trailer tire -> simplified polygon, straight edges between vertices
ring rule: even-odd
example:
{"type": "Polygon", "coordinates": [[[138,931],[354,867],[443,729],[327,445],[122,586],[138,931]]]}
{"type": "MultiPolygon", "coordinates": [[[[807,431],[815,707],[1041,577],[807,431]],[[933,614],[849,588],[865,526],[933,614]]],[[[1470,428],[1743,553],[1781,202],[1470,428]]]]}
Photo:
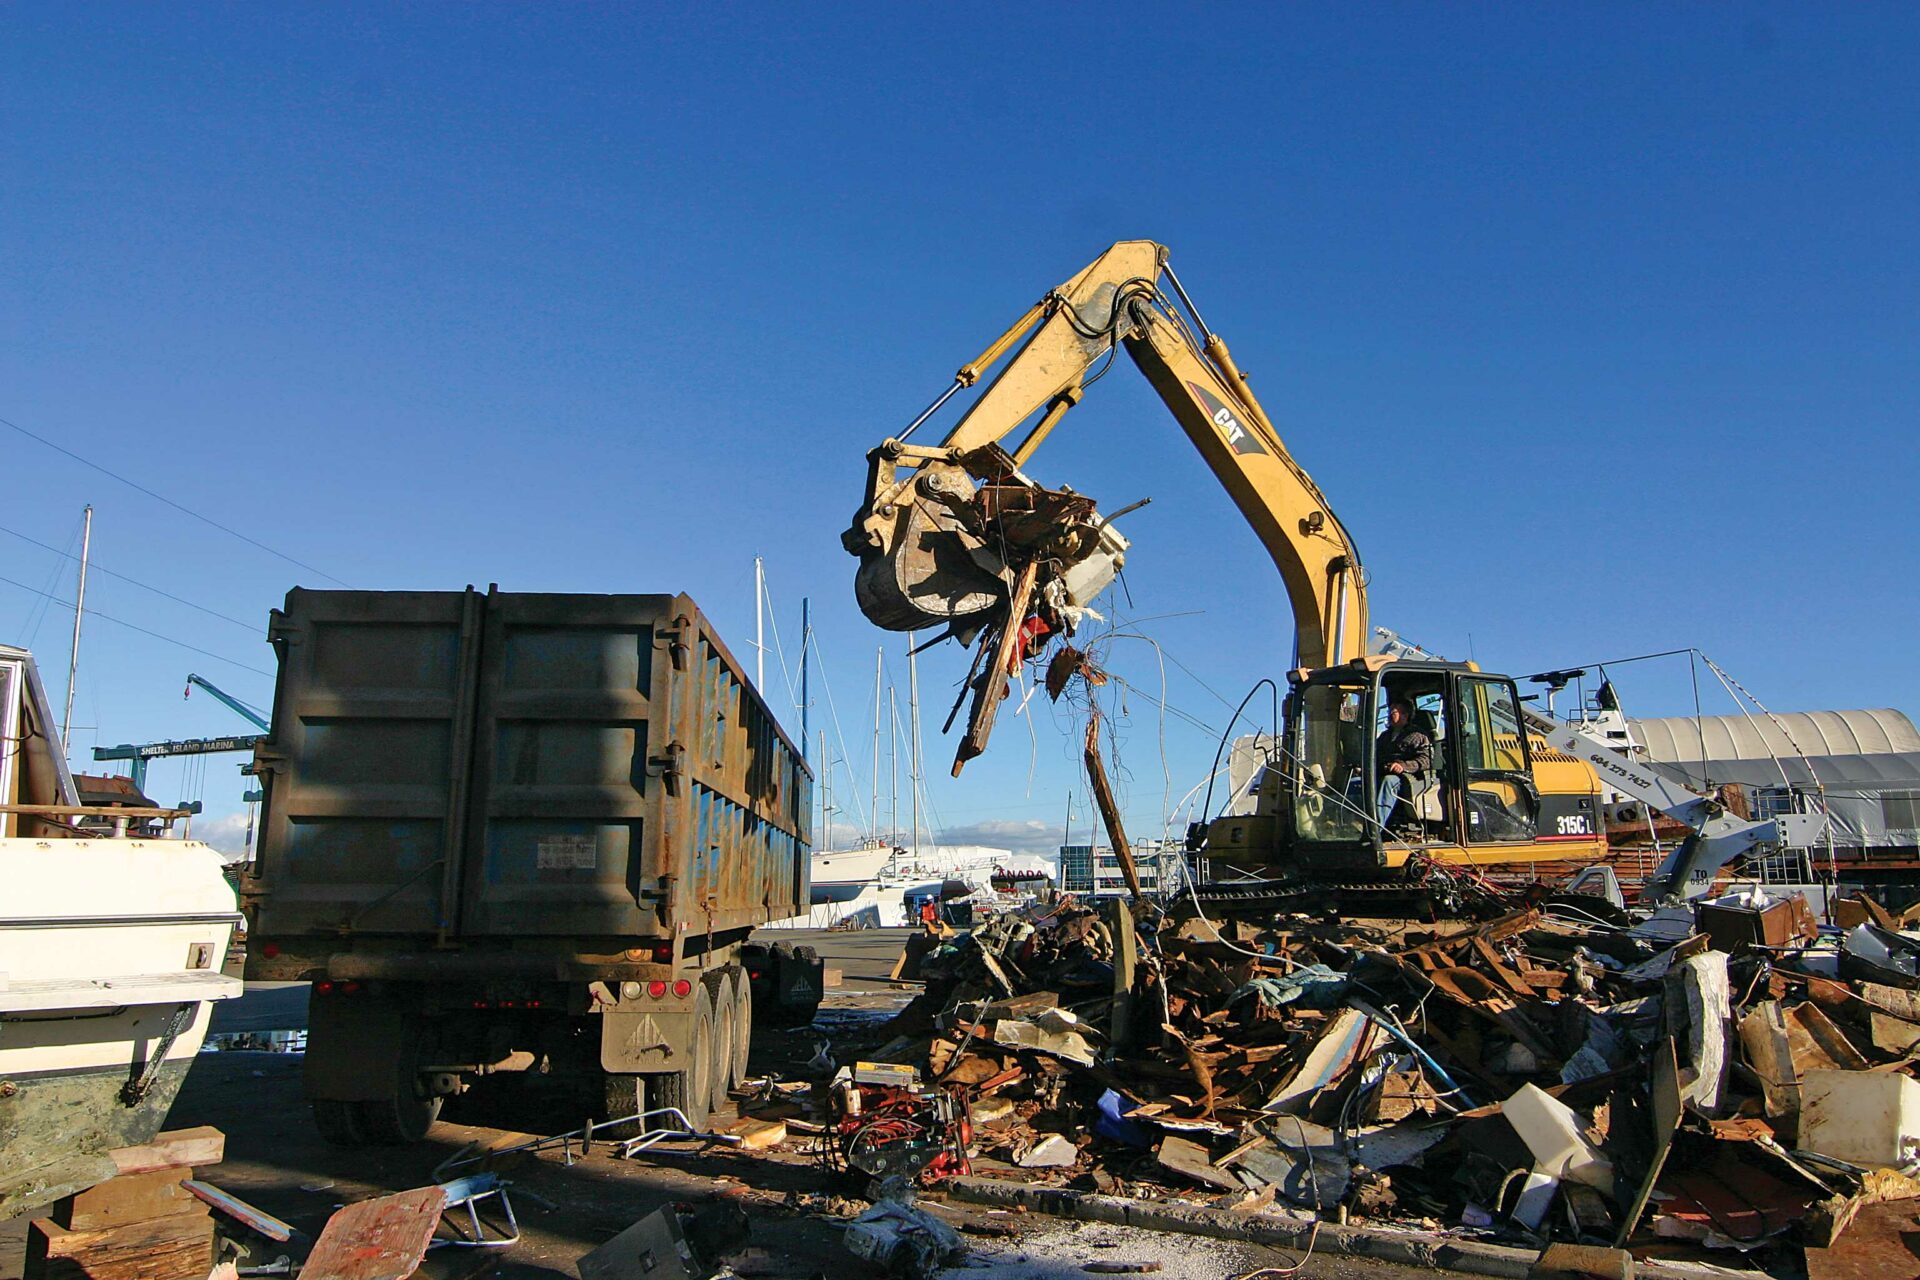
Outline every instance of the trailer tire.
{"type": "Polygon", "coordinates": [[[367,1144],[367,1139],[360,1126],[355,1103],[325,1099],[310,1099],[310,1105],[315,1126],[324,1140],[331,1145],[343,1147],[359,1147],[367,1144]]]}
{"type": "Polygon", "coordinates": [[[441,1097],[422,1098],[413,1090],[411,1080],[398,1081],[393,1097],[354,1103],[359,1126],[368,1143],[379,1145],[409,1145],[423,1140],[438,1117],[442,1103],[441,1097]]]}
{"type": "Polygon", "coordinates": [[[752,985],[743,964],[732,968],[732,979],[735,995],[736,1021],[736,1038],[732,1077],[729,1082],[730,1089],[743,1085],[748,1076],[754,1003],[752,985]]]}
{"type": "Polygon", "coordinates": [[[603,1074],[602,1107],[599,1118],[603,1123],[596,1127],[596,1133],[603,1132],[608,1136],[621,1139],[639,1136],[643,1130],[643,1124],[631,1122],[619,1125],[605,1125],[605,1121],[621,1119],[643,1113],[653,1104],[649,1099],[648,1077],[639,1074],[608,1072],[603,1074]]]}
{"type": "Polygon", "coordinates": [[[735,1074],[734,1061],[736,1056],[738,1011],[733,982],[724,970],[716,975],[710,986],[714,1007],[714,1029],[710,1103],[711,1109],[717,1111],[726,1105],[735,1074]]]}
{"type": "Polygon", "coordinates": [[[703,1130],[707,1121],[711,1097],[714,1014],[711,994],[703,983],[696,987],[695,1012],[689,1045],[689,1061],[686,1068],[678,1072],[650,1074],[645,1086],[653,1100],[653,1108],[678,1108],[692,1129],[703,1130]]]}

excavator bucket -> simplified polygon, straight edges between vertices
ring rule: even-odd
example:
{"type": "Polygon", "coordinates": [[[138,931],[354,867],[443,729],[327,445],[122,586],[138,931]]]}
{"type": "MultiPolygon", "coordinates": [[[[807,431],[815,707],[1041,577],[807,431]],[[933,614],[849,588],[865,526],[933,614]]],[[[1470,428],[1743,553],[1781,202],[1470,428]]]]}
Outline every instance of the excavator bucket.
{"type": "Polygon", "coordinates": [[[856,600],[865,616],[878,627],[898,631],[947,628],[1004,604],[1011,584],[1011,571],[990,549],[965,518],[976,490],[972,482],[959,466],[936,464],[923,470],[916,483],[924,500],[893,503],[890,516],[874,523],[879,545],[864,548],[855,583],[856,600]]]}
{"type": "Polygon", "coordinates": [[[867,618],[881,628],[904,631],[949,627],[965,638],[994,621],[1007,606],[1019,570],[1030,564],[1038,566],[1034,606],[1063,617],[1068,631],[1076,625],[1080,612],[1115,578],[1129,543],[1100,516],[1093,500],[1069,488],[1047,489],[1022,474],[1003,451],[989,444],[954,461],[925,461],[903,487],[896,483],[884,454],[874,457],[869,490],[882,500],[871,501],[842,540],[862,561],[856,576],[856,600],[867,618]]]}

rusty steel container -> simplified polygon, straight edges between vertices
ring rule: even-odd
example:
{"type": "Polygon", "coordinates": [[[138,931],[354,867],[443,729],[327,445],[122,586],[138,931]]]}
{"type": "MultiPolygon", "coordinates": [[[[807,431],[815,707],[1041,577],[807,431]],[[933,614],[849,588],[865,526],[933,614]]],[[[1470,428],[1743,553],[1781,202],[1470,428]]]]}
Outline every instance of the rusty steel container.
{"type": "Polygon", "coordinates": [[[255,755],[266,788],[257,868],[247,887],[253,937],[308,951],[340,945],[524,947],[541,939],[567,940],[563,950],[608,952],[667,939],[728,933],[805,912],[808,902],[810,772],[696,604],[685,595],[526,594],[466,592],[291,591],[270,632],[280,663],[270,734],[255,755]]]}

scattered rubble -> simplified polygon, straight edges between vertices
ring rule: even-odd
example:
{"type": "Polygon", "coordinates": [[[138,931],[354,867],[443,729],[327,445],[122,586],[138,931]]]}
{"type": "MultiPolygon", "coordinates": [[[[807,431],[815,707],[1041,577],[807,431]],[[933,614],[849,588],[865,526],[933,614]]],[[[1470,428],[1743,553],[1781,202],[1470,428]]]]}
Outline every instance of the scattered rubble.
{"type": "MultiPolygon", "coordinates": [[[[947,1099],[952,1120],[887,1139],[944,1152],[964,1133],[967,1159],[917,1162],[910,1175],[923,1186],[966,1186],[974,1199],[996,1180],[1102,1201],[1177,1204],[1251,1224],[1383,1230],[1490,1248],[1555,1249],[1570,1271],[1620,1266],[1619,1248],[1671,1264],[1678,1248],[1725,1267],[1794,1267],[1797,1252],[1832,1249],[1865,1206],[1920,1197],[1920,976],[1903,968],[1920,947],[1877,903],[1848,929],[1819,929],[1803,900],[1753,893],[1664,910],[1638,923],[1553,900],[1491,902],[1479,919],[1419,922],[1289,914],[1219,919],[1114,900],[1090,907],[1067,900],[990,920],[965,934],[921,944],[913,967],[926,986],[855,1068],[911,1097],[947,1099]]],[[[844,1149],[845,1115],[819,1140],[844,1149]]]]}
{"type": "MultiPolygon", "coordinates": [[[[740,1115],[712,1134],[660,1129],[610,1143],[587,1130],[544,1138],[518,1134],[447,1157],[439,1185],[342,1208],[310,1251],[306,1275],[375,1249],[393,1274],[407,1274],[429,1247],[508,1244],[518,1233],[497,1169],[543,1152],[558,1160],[650,1152],[662,1141],[750,1160],[818,1161],[818,1185],[770,1205],[843,1224],[845,1248],[892,1274],[930,1276],[967,1255],[967,1239],[1010,1228],[936,1199],[1302,1251],[1324,1251],[1492,1273],[1675,1276],[1718,1270],[1833,1277],[1915,1269],[1906,1235],[1920,1209],[1920,980],[1903,972],[1903,956],[1920,954],[1910,915],[1860,900],[1836,903],[1843,925],[1818,925],[1802,900],[1749,892],[1633,919],[1557,898],[1500,898],[1487,892],[1477,918],[1420,921],[1245,910],[1221,917],[1129,899],[1037,905],[916,946],[920,992],[890,1021],[795,1047],[793,1077],[747,1080],[735,1094],[740,1115]]],[[[714,1275],[746,1246],[744,1225],[698,1223],[686,1207],[645,1218],[578,1264],[582,1275],[714,1275]]],[[[290,1238],[286,1224],[197,1179],[183,1155],[168,1165],[200,1276],[213,1234],[206,1212],[266,1247],[290,1238]]],[[[86,1205],[34,1227],[67,1254],[113,1243],[82,1236],[86,1205]]]]}

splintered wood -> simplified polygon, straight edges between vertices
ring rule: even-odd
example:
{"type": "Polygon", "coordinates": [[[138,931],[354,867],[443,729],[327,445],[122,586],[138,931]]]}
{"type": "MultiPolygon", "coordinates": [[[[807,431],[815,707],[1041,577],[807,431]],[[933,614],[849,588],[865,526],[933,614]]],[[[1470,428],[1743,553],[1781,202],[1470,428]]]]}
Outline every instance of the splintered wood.
{"type": "Polygon", "coordinates": [[[1112,849],[1120,864],[1131,898],[1137,903],[1143,899],[1142,887],[1119,811],[1098,746],[1100,716],[1096,713],[1090,717],[1086,730],[1084,759],[1093,795],[1107,830],[1112,849]]]}
{"type": "Polygon", "coordinates": [[[34,1219],[29,1226],[24,1280],[204,1280],[213,1264],[215,1237],[212,1211],[183,1184],[194,1176],[194,1165],[218,1164],[223,1155],[224,1137],[217,1129],[203,1128],[162,1133],[150,1143],[108,1152],[121,1174],[58,1202],[46,1217],[34,1219]]]}
{"type": "Polygon", "coordinates": [[[992,730],[999,705],[1006,695],[1011,672],[1018,659],[1022,625],[1026,618],[1038,574],[1038,563],[1029,563],[1021,572],[1015,584],[1004,621],[999,628],[989,664],[979,677],[967,729],[958,746],[951,776],[959,777],[966,762],[982,753],[992,730]]]}

